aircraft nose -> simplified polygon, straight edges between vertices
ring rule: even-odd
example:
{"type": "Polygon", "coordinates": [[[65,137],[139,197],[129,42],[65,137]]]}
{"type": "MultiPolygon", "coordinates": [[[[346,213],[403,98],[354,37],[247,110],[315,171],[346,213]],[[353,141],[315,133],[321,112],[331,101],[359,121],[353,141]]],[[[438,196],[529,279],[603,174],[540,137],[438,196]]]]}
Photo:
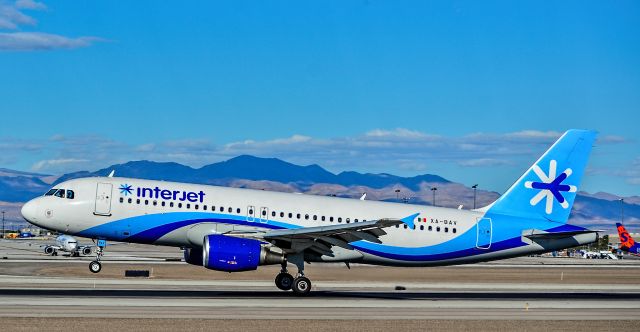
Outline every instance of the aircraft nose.
{"type": "Polygon", "coordinates": [[[21,213],[24,219],[32,223],[37,221],[38,217],[38,208],[37,203],[36,203],[32,200],[23,205],[22,210],[21,208],[21,213]]]}

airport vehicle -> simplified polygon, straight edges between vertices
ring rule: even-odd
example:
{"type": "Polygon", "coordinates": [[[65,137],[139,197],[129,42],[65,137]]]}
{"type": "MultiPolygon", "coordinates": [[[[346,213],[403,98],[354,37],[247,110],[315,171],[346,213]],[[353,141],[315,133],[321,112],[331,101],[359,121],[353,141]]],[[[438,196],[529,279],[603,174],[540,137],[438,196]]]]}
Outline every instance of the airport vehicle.
{"type": "Polygon", "coordinates": [[[21,232],[18,234],[18,238],[23,238],[21,239],[27,238],[31,238],[36,236],[33,233],[29,232],[21,232]]]}
{"type": "Polygon", "coordinates": [[[231,272],[255,270],[261,265],[280,264],[282,268],[275,281],[278,288],[302,295],[310,293],[311,282],[304,274],[305,262],[335,262],[372,264],[396,266],[428,266],[472,263],[547,252],[595,242],[598,234],[587,228],[566,224],[596,136],[594,131],[568,130],[495,202],[484,208],[469,210],[342,198],[114,177],[98,177],[75,179],[60,183],[44,195],[27,202],[22,209],[22,215],[27,221],[40,227],[98,240],[96,259],[88,266],[94,274],[101,270],[100,260],[107,241],[117,241],[183,247],[186,262],[215,270],[231,272]],[[289,262],[298,269],[295,278],[287,271],[289,262]]]}
{"type": "Polygon", "coordinates": [[[78,245],[77,239],[71,236],[62,234],[56,237],[54,245],[45,245],[43,250],[47,255],[57,256],[60,251],[64,252],[68,252],[72,257],[78,257],[81,255],[87,256],[92,254],[92,245],[78,245]]]}
{"type": "Polygon", "coordinates": [[[616,225],[621,242],[620,249],[627,252],[632,255],[640,256],[640,245],[636,243],[624,226],[620,223],[616,223],[616,225]]]}

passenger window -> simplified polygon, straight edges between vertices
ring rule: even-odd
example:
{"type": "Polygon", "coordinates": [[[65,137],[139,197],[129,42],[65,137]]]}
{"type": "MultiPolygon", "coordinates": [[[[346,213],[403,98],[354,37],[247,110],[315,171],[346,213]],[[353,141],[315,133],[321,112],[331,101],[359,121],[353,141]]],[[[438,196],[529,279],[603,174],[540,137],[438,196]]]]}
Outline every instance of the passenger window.
{"type": "Polygon", "coordinates": [[[267,213],[265,209],[263,209],[261,213],[263,215],[261,216],[266,216],[266,212],[267,213]]]}
{"type": "Polygon", "coordinates": [[[251,209],[249,209],[249,214],[252,215],[253,215],[253,210],[251,209]]]}
{"type": "Polygon", "coordinates": [[[433,230],[432,226],[429,226],[428,229],[428,231],[432,231],[433,230]]]}
{"type": "Polygon", "coordinates": [[[207,205],[203,205],[203,210],[206,211],[207,209],[207,205]]]}
{"type": "Polygon", "coordinates": [[[288,218],[292,218],[292,213],[288,213],[288,218]]]}
{"type": "Polygon", "coordinates": [[[145,205],[148,205],[149,204],[149,200],[145,200],[144,204],[145,202],[145,205]]]}
{"type": "Polygon", "coordinates": [[[199,210],[199,205],[195,204],[197,205],[194,205],[194,209],[197,210],[199,210]]]}
{"type": "Polygon", "coordinates": [[[398,228],[401,226],[398,224],[396,224],[395,227],[398,228]]]}
{"type": "Polygon", "coordinates": [[[190,209],[190,207],[191,207],[189,203],[186,204],[186,209],[190,209]]]}
{"type": "Polygon", "coordinates": [[[281,212],[280,215],[281,218],[284,217],[285,213],[284,215],[284,212],[281,212]]]}
{"type": "Polygon", "coordinates": [[[140,204],[140,199],[136,199],[136,204],[140,204]]]}
{"type": "Polygon", "coordinates": [[[129,198],[128,201],[128,203],[132,203],[132,198],[129,198]]]}
{"type": "Polygon", "coordinates": [[[403,225],[404,229],[407,229],[409,227],[405,224],[403,225]]]}
{"type": "Polygon", "coordinates": [[[236,211],[237,214],[240,214],[241,213],[241,209],[239,208],[237,208],[236,211]]]}
{"type": "Polygon", "coordinates": [[[457,231],[456,228],[453,228],[452,231],[454,234],[458,232],[457,231]]]}
{"type": "Polygon", "coordinates": [[[153,206],[157,206],[157,201],[154,200],[153,202],[153,206]]]}
{"type": "Polygon", "coordinates": [[[178,203],[178,207],[177,205],[178,208],[182,208],[182,203],[178,203]]]}
{"type": "Polygon", "coordinates": [[[298,220],[299,218],[300,220],[301,215],[299,214],[296,215],[298,220]]]}
{"type": "Polygon", "coordinates": [[[174,207],[174,202],[170,202],[169,205],[170,207],[174,207]]]}
{"type": "Polygon", "coordinates": [[[305,220],[309,220],[309,215],[307,214],[305,214],[305,220]]]}
{"type": "Polygon", "coordinates": [[[276,216],[276,212],[274,211],[272,211],[271,216],[274,217],[276,216]]]}
{"type": "Polygon", "coordinates": [[[314,221],[318,220],[317,219],[317,215],[314,215],[313,218],[314,221]]]}
{"type": "Polygon", "coordinates": [[[437,227],[436,230],[438,232],[440,232],[440,227],[437,227]]]}
{"type": "Polygon", "coordinates": [[[342,218],[340,217],[338,217],[338,223],[341,223],[342,222],[342,218]]]}
{"type": "Polygon", "coordinates": [[[122,203],[124,202],[124,198],[122,197],[120,197],[119,202],[122,203]]]}
{"type": "Polygon", "coordinates": [[[161,204],[162,207],[165,207],[166,206],[166,202],[164,201],[162,201],[161,204]]]}
{"type": "Polygon", "coordinates": [[[424,230],[424,225],[420,225],[420,230],[424,230]]]}
{"type": "Polygon", "coordinates": [[[221,205],[219,209],[220,212],[224,212],[224,209],[221,205]]]}
{"type": "Polygon", "coordinates": [[[321,221],[325,221],[325,216],[321,216],[321,221]]]}
{"type": "Polygon", "coordinates": [[[45,196],[50,196],[54,194],[58,189],[54,188],[55,189],[50,189],[46,194],[45,192],[45,196]]]}
{"type": "Polygon", "coordinates": [[[232,213],[233,212],[233,208],[231,207],[228,208],[228,213],[232,213]]]}
{"type": "Polygon", "coordinates": [[[330,217],[330,222],[333,222],[334,221],[334,217],[330,217]]]}
{"type": "Polygon", "coordinates": [[[66,198],[69,199],[74,199],[74,191],[72,190],[67,190],[66,198]]]}
{"type": "Polygon", "coordinates": [[[448,227],[445,227],[444,230],[445,233],[448,233],[449,230],[448,227]]]}
{"type": "Polygon", "coordinates": [[[353,221],[357,223],[358,221],[358,219],[356,219],[353,221]]]}

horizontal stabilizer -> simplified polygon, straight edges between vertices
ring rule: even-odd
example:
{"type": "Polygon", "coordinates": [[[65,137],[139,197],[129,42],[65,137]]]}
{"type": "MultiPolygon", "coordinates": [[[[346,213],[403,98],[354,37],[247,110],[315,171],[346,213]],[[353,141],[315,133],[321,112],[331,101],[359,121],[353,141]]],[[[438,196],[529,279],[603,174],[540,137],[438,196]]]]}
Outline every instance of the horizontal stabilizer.
{"type": "Polygon", "coordinates": [[[523,231],[523,236],[533,240],[542,239],[557,239],[571,237],[582,234],[597,233],[601,231],[590,230],[584,229],[586,230],[578,230],[559,232],[546,232],[533,229],[535,230],[527,230],[523,231]]]}

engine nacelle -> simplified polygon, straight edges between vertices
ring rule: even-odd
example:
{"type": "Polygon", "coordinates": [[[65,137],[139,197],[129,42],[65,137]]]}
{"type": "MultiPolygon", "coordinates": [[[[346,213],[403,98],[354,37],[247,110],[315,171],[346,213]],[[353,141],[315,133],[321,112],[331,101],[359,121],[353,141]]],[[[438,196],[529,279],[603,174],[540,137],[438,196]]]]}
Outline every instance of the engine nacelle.
{"type": "Polygon", "coordinates": [[[284,255],[281,253],[272,252],[269,248],[262,246],[260,241],[252,239],[248,239],[212,234],[204,237],[204,243],[202,252],[203,262],[203,266],[209,269],[228,272],[235,272],[255,270],[260,265],[279,264],[285,261],[284,255]]]}
{"type": "Polygon", "coordinates": [[[202,266],[203,264],[203,250],[199,248],[185,248],[184,251],[184,259],[186,263],[193,265],[202,266]]]}
{"type": "Polygon", "coordinates": [[[82,250],[82,254],[86,256],[91,255],[92,251],[91,247],[84,247],[82,250]]]}
{"type": "Polygon", "coordinates": [[[44,253],[50,255],[54,254],[56,250],[54,247],[50,246],[45,246],[44,249],[44,253]]]}

